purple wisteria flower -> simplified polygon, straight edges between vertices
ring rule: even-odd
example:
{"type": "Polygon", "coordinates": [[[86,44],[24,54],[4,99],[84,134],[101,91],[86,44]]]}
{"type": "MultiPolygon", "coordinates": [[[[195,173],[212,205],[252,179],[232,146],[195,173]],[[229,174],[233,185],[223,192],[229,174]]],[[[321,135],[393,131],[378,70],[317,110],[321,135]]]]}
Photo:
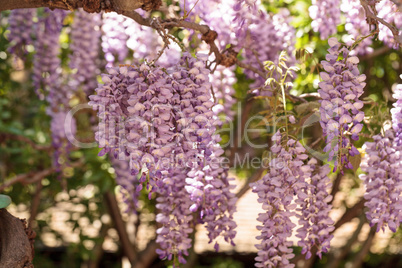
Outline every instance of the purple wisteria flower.
{"type": "Polygon", "coordinates": [[[63,81],[67,80],[62,76],[61,69],[61,61],[59,57],[59,37],[67,11],[57,9],[53,11],[45,7],[44,16],[38,20],[36,32],[37,38],[34,44],[36,52],[34,56],[34,63],[33,80],[36,91],[40,98],[45,98],[49,104],[47,111],[51,118],[51,122],[52,144],[55,149],[53,161],[53,164],[60,172],[62,167],[68,165],[68,156],[70,151],[71,145],[68,140],[69,137],[74,137],[76,130],[76,123],[74,118],[68,116],[69,102],[71,96],[73,92],[72,88],[63,81]]]}
{"type": "MultiPolygon", "coordinates": [[[[174,233],[164,232],[182,224],[182,215],[196,214],[194,221],[205,223],[211,241],[221,234],[227,242],[233,243],[236,225],[233,220],[236,199],[231,190],[230,180],[227,175],[227,168],[223,164],[222,157],[223,151],[219,145],[220,137],[214,134],[217,126],[221,124],[212,110],[213,104],[210,90],[211,86],[208,78],[209,72],[201,55],[196,59],[185,53],[178,64],[169,69],[144,64],[108,69],[109,74],[101,75],[104,83],[96,89],[97,95],[90,96],[90,104],[97,111],[101,121],[95,136],[102,150],[100,154],[110,152],[116,157],[129,159],[131,176],[139,181],[138,190],[145,184],[151,199],[151,193],[156,192],[159,196],[157,200],[167,200],[171,202],[180,202],[182,207],[172,219],[156,219],[167,227],[159,232],[157,239],[161,244],[160,258],[178,256],[180,262],[184,261],[182,254],[186,255],[188,242],[187,236],[183,236],[183,241],[179,241],[174,233]]],[[[158,202],[158,207],[167,215],[172,215],[172,209],[158,202]]],[[[188,221],[193,218],[184,216],[188,221]]],[[[188,225],[194,224],[187,221],[188,225]]],[[[183,235],[180,231],[177,235],[183,235]]]]}
{"type": "Polygon", "coordinates": [[[32,36],[34,33],[33,27],[34,25],[33,19],[36,14],[36,9],[16,9],[11,11],[9,18],[9,28],[10,34],[8,35],[8,39],[10,43],[8,51],[19,56],[19,57],[23,57],[27,53],[26,49],[26,45],[33,44],[32,36]]]}
{"type": "MultiPolygon", "coordinates": [[[[370,35],[370,29],[368,24],[366,20],[366,16],[363,8],[360,3],[360,0],[342,0],[341,6],[341,10],[344,14],[346,18],[345,30],[347,31],[351,38],[347,41],[347,45],[350,46],[356,41],[364,36],[370,35]]],[[[372,43],[372,38],[365,38],[351,53],[355,52],[357,54],[367,54],[372,52],[373,50],[370,46],[372,43]]]]}
{"type": "Polygon", "coordinates": [[[250,25],[258,23],[258,16],[259,8],[261,5],[261,0],[240,0],[234,1],[233,10],[235,11],[235,15],[233,21],[235,33],[238,40],[238,45],[243,47],[244,42],[247,37],[247,32],[250,25]]]}
{"type": "Polygon", "coordinates": [[[322,252],[326,253],[329,249],[331,240],[333,236],[331,233],[334,229],[334,221],[329,216],[332,206],[328,204],[332,199],[332,197],[328,192],[333,185],[327,175],[330,171],[330,167],[327,165],[316,168],[317,160],[313,158],[308,163],[315,171],[311,177],[311,181],[307,184],[305,189],[297,195],[299,199],[295,202],[300,204],[300,208],[299,223],[302,227],[297,230],[297,236],[300,240],[297,245],[302,247],[302,254],[306,254],[308,260],[311,256],[311,251],[312,247],[317,247],[317,254],[321,259],[322,252]]]}
{"type": "Polygon", "coordinates": [[[309,165],[305,165],[303,161],[309,157],[305,153],[305,148],[298,142],[292,139],[286,141],[279,131],[271,138],[274,144],[271,148],[271,152],[275,154],[275,158],[270,163],[270,167],[267,174],[260,180],[255,183],[250,184],[253,192],[258,194],[258,202],[261,203],[265,213],[260,213],[257,219],[263,225],[256,228],[262,232],[256,239],[261,240],[260,244],[256,245],[258,252],[256,267],[294,267],[294,264],[290,264],[289,260],[294,257],[292,247],[292,242],[288,240],[292,234],[295,225],[290,218],[297,215],[296,212],[297,203],[302,204],[308,196],[305,194],[306,188],[306,179],[310,177],[312,169],[309,165]],[[296,204],[294,201],[296,196],[296,204]]]}
{"type": "Polygon", "coordinates": [[[326,56],[326,61],[321,62],[325,71],[320,73],[322,80],[319,84],[320,89],[318,91],[322,99],[320,109],[321,119],[320,123],[326,140],[326,145],[323,152],[329,152],[328,160],[331,161],[335,158],[334,173],[339,167],[343,173],[343,167],[348,168],[354,168],[347,158],[349,153],[351,156],[359,154],[355,146],[351,143],[350,139],[357,141],[359,138],[358,134],[362,129],[363,125],[361,123],[364,118],[364,112],[359,110],[363,107],[363,103],[359,98],[363,93],[363,89],[365,85],[364,81],[366,77],[364,74],[360,75],[357,65],[360,60],[355,56],[349,56],[350,51],[339,43],[335,37],[328,40],[330,47],[326,56]]]}
{"type": "Polygon", "coordinates": [[[235,93],[233,86],[237,80],[234,72],[234,68],[230,67],[230,68],[219,65],[213,74],[210,74],[210,80],[213,88],[214,94],[216,101],[216,105],[212,109],[216,115],[222,115],[223,117],[222,122],[232,122],[234,118],[235,112],[231,109],[236,102],[235,93]]]}
{"type": "MultiPolygon", "coordinates": [[[[382,18],[387,22],[395,26],[399,33],[400,37],[402,34],[402,12],[398,8],[392,1],[388,0],[384,0],[376,2],[376,9],[378,13],[378,17],[382,18]]],[[[379,31],[378,38],[390,47],[397,49],[399,46],[398,42],[395,39],[390,29],[386,26],[379,22],[379,31]]]]}
{"type": "MultiPolygon", "coordinates": [[[[192,0],[188,0],[184,1],[180,1],[180,6],[184,16],[184,2],[186,5],[186,9],[187,13],[192,7],[192,11],[189,15],[189,20],[195,21],[200,20],[209,26],[211,30],[216,31],[218,35],[216,43],[221,50],[225,48],[229,44],[237,45],[239,42],[239,38],[236,37],[234,33],[236,29],[237,25],[233,21],[235,18],[236,12],[234,8],[238,1],[234,0],[221,1],[217,0],[206,0],[202,1],[192,0]]],[[[191,36],[196,33],[192,30],[191,36]]]]}
{"type": "Polygon", "coordinates": [[[128,36],[125,31],[128,21],[131,21],[131,23],[136,23],[132,20],[128,19],[123,16],[113,12],[114,13],[107,13],[103,14],[102,21],[102,47],[108,67],[112,67],[116,59],[119,63],[123,63],[124,59],[128,56],[128,51],[127,44],[128,36]]]}
{"type": "MultiPolygon", "coordinates": [[[[286,51],[289,56],[289,64],[292,65],[295,60],[293,56],[293,53],[295,41],[295,29],[290,24],[291,17],[289,12],[287,9],[283,9],[271,17],[266,11],[260,11],[253,21],[254,23],[249,25],[247,37],[244,42],[244,62],[263,72],[262,65],[265,61],[277,62],[279,56],[282,51],[286,51]],[[264,35],[260,33],[264,31],[264,35]]],[[[252,88],[256,88],[264,86],[266,79],[249,70],[243,70],[247,77],[255,80],[255,82],[249,86],[252,88]]],[[[260,91],[264,93],[269,91],[260,91]]]]}
{"type": "Polygon", "coordinates": [[[59,41],[59,36],[62,29],[64,19],[67,13],[67,11],[57,9],[53,11],[45,7],[44,13],[44,17],[40,18],[37,26],[36,33],[37,37],[34,45],[36,52],[34,56],[33,81],[36,91],[40,98],[44,99],[44,94],[39,90],[41,89],[45,91],[52,87],[56,87],[59,82],[61,74],[61,62],[59,56],[58,58],[60,48],[59,41]]]}
{"type": "Polygon", "coordinates": [[[309,12],[310,16],[313,20],[311,24],[314,31],[320,33],[320,39],[324,40],[337,32],[336,28],[339,23],[340,25],[340,10],[339,6],[340,4],[340,0],[312,0],[312,6],[309,7],[309,12]]]}
{"type": "Polygon", "coordinates": [[[91,14],[81,10],[76,11],[71,31],[71,47],[72,53],[70,56],[70,68],[75,70],[71,78],[74,82],[73,87],[81,87],[86,94],[88,94],[94,90],[97,86],[96,77],[99,73],[99,62],[100,38],[101,14],[91,14]]]}
{"type": "Polygon", "coordinates": [[[402,84],[397,84],[395,88],[395,92],[394,92],[393,96],[396,100],[397,101],[393,104],[394,108],[391,109],[392,117],[392,122],[393,128],[395,132],[395,139],[397,146],[402,145],[402,84]]]}
{"type": "Polygon", "coordinates": [[[395,143],[393,130],[387,130],[384,136],[379,135],[373,136],[374,142],[366,142],[363,147],[366,153],[362,160],[361,168],[366,174],[359,175],[366,187],[366,192],[364,196],[366,200],[365,205],[367,209],[366,215],[371,227],[377,225],[376,231],[383,230],[388,226],[391,231],[396,232],[402,221],[402,146],[395,143]]]}
{"type": "Polygon", "coordinates": [[[185,188],[186,184],[185,175],[182,168],[174,167],[168,170],[170,176],[166,176],[163,180],[163,185],[158,190],[157,204],[156,207],[160,212],[156,216],[156,221],[163,226],[156,231],[157,235],[156,242],[160,244],[160,249],[155,250],[161,259],[167,258],[169,260],[176,259],[181,263],[187,263],[184,256],[188,256],[188,251],[192,246],[192,240],[189,236],[193,232],[194,222],[192,212],[188,209],[191,205],[191,201],[185,188]]]}

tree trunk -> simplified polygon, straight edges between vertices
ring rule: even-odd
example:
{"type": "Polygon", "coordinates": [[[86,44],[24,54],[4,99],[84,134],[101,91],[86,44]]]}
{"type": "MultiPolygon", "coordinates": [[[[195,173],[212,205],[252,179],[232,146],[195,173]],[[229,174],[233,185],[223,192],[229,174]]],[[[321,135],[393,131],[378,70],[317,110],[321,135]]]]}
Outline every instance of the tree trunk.
{"type": "Polygon", "coordinates": [[[34,255],[33,244],[35,233],[30,228],[26,226],[26,219],[22,220],[13,216],[4,209],[0,209],[0,267],[25,268],[33,268],[32,260],[34,255]]]}

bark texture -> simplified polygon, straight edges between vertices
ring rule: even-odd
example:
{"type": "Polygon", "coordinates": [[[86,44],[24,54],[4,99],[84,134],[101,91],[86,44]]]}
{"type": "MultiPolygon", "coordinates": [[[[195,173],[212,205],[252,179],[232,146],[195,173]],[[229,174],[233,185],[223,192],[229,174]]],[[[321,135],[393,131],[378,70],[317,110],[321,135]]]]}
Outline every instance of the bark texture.
{"type": "Polygon", "coordinates": [[[34,254],[33,245],[35,234],[30,228],[26,226],[26,221],[15,217],[9,213],[6,209],[0,209],[0,267],[25,268],[33,268],[32,262],[34,254]]]}
{"type": "Polygon", "coordinates": [[[150,9],[156,9],[160,4],[161,0],[0,0],[0,11],[17,9],[22,8],[31,8],[48,7],[54,9],[63,9],[67,10],[76,9],[82,7],[88,12],[100,12],[101,10],[110,11],[131,11],[139,8],[150,9]]]}

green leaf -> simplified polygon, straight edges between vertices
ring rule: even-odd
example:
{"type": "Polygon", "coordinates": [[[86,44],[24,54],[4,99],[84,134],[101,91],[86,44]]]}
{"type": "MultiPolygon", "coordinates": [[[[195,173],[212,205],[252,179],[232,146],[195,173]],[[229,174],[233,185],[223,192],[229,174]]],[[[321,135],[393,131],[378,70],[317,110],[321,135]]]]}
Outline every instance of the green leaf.
{"type": "Polygon", "coordinates": [[[11,204],[11,198],[9,196],[0,194],[0,209],[5,208],[11,204]]]}

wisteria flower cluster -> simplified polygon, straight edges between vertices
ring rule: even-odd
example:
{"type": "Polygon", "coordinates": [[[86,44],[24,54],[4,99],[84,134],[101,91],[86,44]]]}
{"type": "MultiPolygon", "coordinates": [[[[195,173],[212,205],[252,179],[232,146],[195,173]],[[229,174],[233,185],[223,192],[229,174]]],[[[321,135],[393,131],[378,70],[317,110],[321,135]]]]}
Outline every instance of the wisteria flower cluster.
{"type": "MultiPolygon", "coordinates": [[[[149,197],[154,192],[159,194],[159,200],[170,200],[170,195],[186,196],[187,200],[180,200],[187,210],[179,209],[180,213],[190,220],[188,213],[197,212],[197,221],[205,222],[211,242],[219,235],[223,235],[226,241],[233,243],[236,225],[233,220],[236,199],[230,191],[232,187],[227,176],[227,167],[223,167],[221,155],[223,151],[219,145],[220,137],[214,134],[216,126],[220,124],[212,110],[214,104],[211,100],[210,84],[208,78],[209,71],[202,60],[197,60],[186,54],[176,66],[170,69],[150,66],[143,64],[139,66],[126,66],[108,69],[109,74],[102,76],[104,84],[96,89],[97,95],[90,96],[90,103],[97,112],[101,120],[96,136],[103,154],[109,152],[116,157],[129,157],[131,174],[131,178],[141,177],[136,190],[141,190],[143,183],[149,191],[149,197]],[[171,175],[178,173],[177,178],[171,175]],[[176,180],[185,181],[180,184],[176,180]]],[[[186,247],[168,234],[161,230],[158,239],[163,251],[159,251],[160,258],[178,256],[181,261],[186,247]],[[163,246],[172,244],[176,246],[163,246]]],[[[163,217],[158,221],[164,225],[165,230],[174,229],[181,220],[178,213],[174,220],[165,221],[163,217]]],[[[164,203],[157,206],[166,209],[164,203]]]]}
{"type": "Polygon", "coordinates": [[[67,12],[63,10],[56,10],[52,11],[46,8],[44,11],[44,17],[41,18],[37,24],[36,34],[37,38],[34,44],[36,52],[34,59],[34,64],[33,79],[34,85],[40,98],[44,99],[44,93],[40,94],[40,89],[47,90],[52,87],[56,87],[61,75],[61,62],[59,56],[58,58],[60,47],[59,42],[59,38],[62,28],[64,19],[67,14],[67,12]]]}
{"type": "Polygon", "coordinates": [[[72,85],[74,87],[81,87],[85,93],[89,94],[97,86],[96,77],[99,72],[99,51],[101,31],[100,32],[101,20],[101,14],[91,14],[81,10],[76,11],[71,31],[71,45],[70,47],[73,53],[70,56],[70,68],[75,71],[71,78],[76,84],[72,85]]]}
{"type": "MultiPolygon", "coordinates": [[[[366,15],[363,8],[360,3],[360,0],[342,0],[341,7],[340,7],[346,18],[345,29],[353,39],[348,40],[347,45],[351,46],[354,42],[361,38],[370,34],[370,28],[366,20],[366,15]]],[[[359,43],[359,45],[351,52],[355,52],[357,54],[366,54],[371,52],[374,50],[369,46],[373,43],[371,38],[366,38],[359,43]]]]}
{"type": "MultiPolygon", "coordinates": [[[[399,32],[400,36],[402,33],[402,12],[398,8],[395,3],[390,0],[384,0],[376,2],[376,8],[378,12],[378,16],[386,21],[391,24],[394,25],[399,32]]],[[[393,34],[389,28],[381,23],[380,22],[379,27],[380,32],[379,33],[378,38],[390,47],[398,49],[399,45],[394,38],[393,34]]]]}
{"type": "Polygon", "coordinates": [[[33,43],[32,37],[33,33],[33,28],[34,24],[33,19],[36,14],[36,9],[16,9],[12,10],[9,19],[9,29],[10,33],[8,37],[10,44],[8,49],[10,52],[22,57],[26,54],[26,46],[33,43]]]}
{"type": "Polygon", "coordinates": [[[68,155],[70,151],[71,145],[67,138],[76,134],[76,124],[75,119],[68,115],[69,101],[72,94],[73,90],[65,81],[65,77],[61,74],[61,61],[59,57],[60,49],[59,42],[59,38],[63,25],[63,21],[68,12],[61,10],[56,10],[52,11],[46,8],[44,11],[44,16],[38,21],[36,33],[37,38],[34,44],[36,52],[34,56],[34,65],[33,80],[36,91],[42,99],[44,96],[50,105],[47,111],[51,118],[51,123],[52,143],[55,150],[53,164],[59,172],[63,165],[68,165],[68,155]]]}
{"type": "MultiPolygon", "coordinates": [[[[235,46],[237,46],[241,43],[234,33],[237,25],[233,23],[236,13],[234,7],[238,1],[228,0],[230,1],[218,1],[216,0],[206,1],[187,0],[179,3],[184,16],[184,6],[187,12],[192,9],[188,19],[195,21],[199,20],[209,26],[211,30],[217,31],[217,44],[220,49],[225,49],[228,44],[235,46]],[[225,17],[221,15],[225,13],[225,17]]],[[[237,80],[234,73],[234,67],[226,67],[218,65],[214,72],[215,73],[209,75],[217,105],[214,106],[214,112],[224,117],[223,121],[232,121],[234,113],[231,108],[235,102],[233,85],[237,80]]],[[[208,53],[209,47],[207,44],[203,43],[197,47],[197,51],[203,53],[208,53]]],[[[196,34],[194,31],[190,31],[187,42],[190,42],[191,38],[196,34]]],[[[216,59],[211,55],[209,59],[211,61],[216,59]]],[[[235,49],[241,50],[240,47],[235,49]]]]}
{"type": "Polygon", "coordinates": [[[297,245],[302,247],[302,254],[306,254],[307,260],[311,255],[311,250],[313,246],[317,247],[317,254],[321,259],[322,252],[327,253],[329,249],[331,240],[333,236],[331,233],[334,229],[334,221],[328,216],[332,207],[329,203],[332,199],[332,197],[328,192],[332,185],[332,184],[328,176],[330,169],[329,165],[317,166],[317,161],[313,157],[308,163],[314,171],[310,181],[303,190],[302,197],[306,199],[300,205],[300,210],[301,216],[299,220],[299,223],[302,227],[297,230],[297,237],[301,239],[297,245]]]}
{"type": "MultiPolygon", "coordinates": [[[[290,14],[288,10],[284,9],[271,17],[266,11],[260,11],[255,17],[253,21],[254,23],[248,26],[246,38],[244,42],[244,62],[263,72],[262,66],[265,61],[271,61],[276,62],[281,51],[286,51],[289,56],[289,61],[291,65],[294,61],[293,53],[295,40],[295,30],[290,24],[290,14]],[[260,33],[264,31],[264,35],[260,33]]],[[[257,88],[263,86],[265,82],[265,78],[261,77],[254,72],[245,69],[245,74],[250,78],[256,80],[251,86],[251,88],[257,88]]]]}
{"type": "Polygon", "coordinates": [[[320,33],[320,39],[324,40],[337,32],[336,28],[339,23],[340,25],[340,15],[341,15],[339,6],[341,1],[337,0],[312,0],[312,6],[310,6],[309,11],[310,17],[314,20],[311,24],[314,31],[320,33]]]}
{"type": "Polygon", "coordinates": [[[315,245],[319,247],[317,253],[320,257],[322,252],[327,252],[332,235],[328,234],[333,230],[332,221],[328,215],[330,208],[328,203],[331,199],[326,191],[330,184],[327,177],[328,167],[324,167],[312,177],[312,173],[317,160],[312,159],[306,165],[303,161],[309,158],[305,153],[305,148],[298,142],[293,139],[286,140],[285,135],[278,132],[271,138],[274,144],[271,148],[271,152],[275,154],[275,158],[271,159],[269,171],[261,180],[251,184],[252,191],[258,194],[258,201],[266,212],[259,214],[258,219],[263,225],[257,227],[262,233],[256,238],[262,242],[257,245],[258,253],[256,267],[295,267],[289,261],[294,255],[291,248],[292,242],[288,240],[296,226],[290,219],[294,216],[298,217],[301,228],[297,230],[300,241],[298,246],[302,246],[307,258],[311,256],[311,248],[315,245]],[[311,183],[307,182],[311,176],[311,183]]]}
{"type": "Polygon", "coordinates": [[[374,142],[366,142],[363,147],[366,153],[362,161],[361,168],[366,174],[359,175],[366,187],[366,192],[364,196],[366,200],[365,205],[367,209],[366,215],[371,227],[377,225],[376,231],[383,230],[388,226],[391,231],[396,232],[402,221],[402,146],[396,144],[393,130],[387,130],[384,135],[377,135],[373,137],[374,142]]]}
{"type": "Polygon", "coordinates": [[[319,84],[320,89],[318,91],[322,99],[320,109],[321,119],[320,123],[326,138],[326,145],[323,152],[329,152],[328,161],[335,159],[335,164],[334,172],[339,167],[343,173],[343,167],[350,168],[354,168],[348,159],[348,155],[358,155],[359,153],[355,146],[351,143],[350,139],[355,141],[359,139],[358,133],[362,130],[363,126],[361,123],[364,118],[364,112],[360,110],[363,106],[363,102],[359,98],[363,93],[365,75],[360,73],[357,66],[359,59],[355,56],[349,56],[350,51],[339,43],[336,38],[330,38],[328,42],[330,47],[326,56],[326,61],[321,62],[325,71],[320,73],[322,80],[319,84]]]}
{"type": "Polygon", "coordinates": [[[126,25],[128,19],[113,12],[114,13],[107,13],[103,14],[102,27],[102,41],[101,45],[107,62],[107,66],[111,67],[117,58],[118,63],[123,63],[128,54],[128,49],[126,43],[129,37],[125,32],[126,25]]]}
{"type": "Polygon", "coordinates": [[[212,85],[212,89],[214,92],[214,96],[216,100],[217,104],[213,108],[214,113],[218,115],[223,115],[223,121],[233,121],[235,113],[232,109],[233,106],[236,102],[235,96],[235,91],[233,85],[237,80],[234,73],[234,68],[227,68],[222,66],[218,66],[214,73],[210,75],[210,80],[212,85]]]}
{"type": "Polygon", "coordinates": [[[188,197],[188,193],[186,190],[186,174],[179,168],[174,167],[168,170],[169,176],[163,179],[163,185],[157,189],[159,197],[157,199],[158,204],[156,206],[160,211],[156,217],[156,221],[163,226],[157,230],[157,237],[156,242],[160,244],[160,249],[157,249],[157,253],[161,259],[166,258],[170,260],[177,256],[177,260],[181,263],[187,263],[184,256],[188,256],[189,252],[188,252],[192,245],[192,240],[189,235],[193,232],[194,220],[192,212],[189,208],[192,204],[191,200],[188,197]]]}

